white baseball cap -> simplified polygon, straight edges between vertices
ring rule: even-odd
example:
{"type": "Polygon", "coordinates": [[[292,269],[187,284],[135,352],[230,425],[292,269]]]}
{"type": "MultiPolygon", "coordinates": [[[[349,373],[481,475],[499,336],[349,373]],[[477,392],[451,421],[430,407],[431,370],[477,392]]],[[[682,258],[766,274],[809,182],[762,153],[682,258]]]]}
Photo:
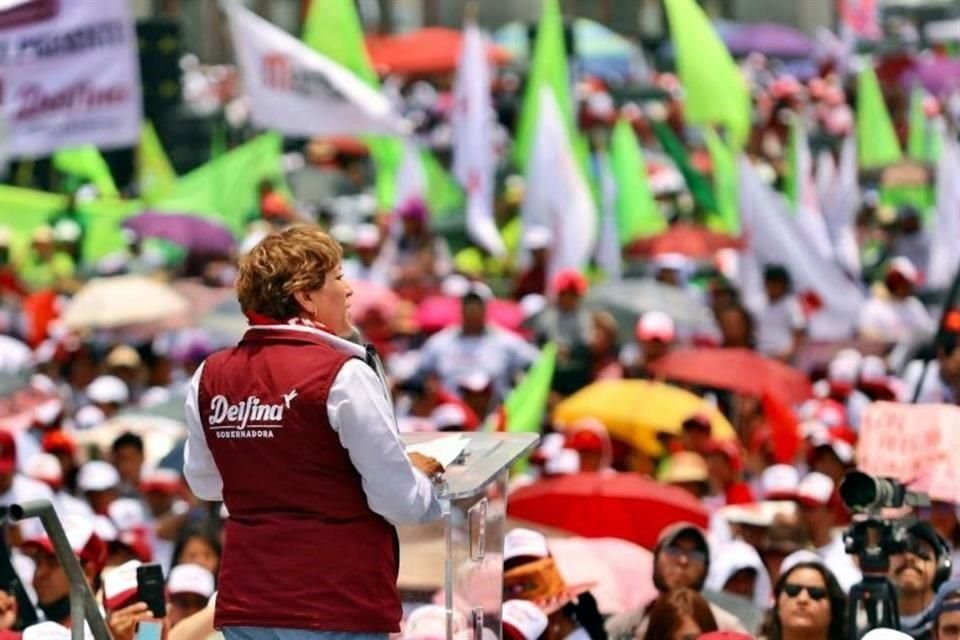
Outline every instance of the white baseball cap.
{"type": "Polygon", "coordinates": [[[64,626],[54,622],[48,621],[32,625],[23,630],[22,636],[22,640],[70,640],[71,636],[71,630],[64,626]]]}
{"type": "Polygon", "coordinates": [[[664,342],[671,342],[675,336],[675,327],[673,319],[667,314],[661,311],[648,311],[641,316],[637,322],[635,329],[636,336],[640,341],[660,340],[664,342]]]}
{"type": "MultiPolygon", "coordinates": [[[[501,620],[506,632],[508,629],[525,640],[537,640],[544,632],[548,625],[547,615],[535,604],[526,600],[508,600],[502,604],[501,620]]],[[[510,637],[515,634],[505,633],[505,636],[510,637]]]]}
{"type": "Polygon", "coordinates": [[[107,509],[107,514],[119,531],[128,531],[145,525],[146,521],[146,515],[143,507],[140,501],[130,498],[121,498],[112,502],[107,509]]]}
{"type": "Polygon", "coordinates": [[[832,382],[852,384],[856,382],[862,360],[862,355],[854,350],[846,349],[839,352],[828,365],[827,377],[832,382]]]}
{"type": "Polygon", "coordinates": [[[120,478],[119,474],[113,465],[104,461],[94,460],[86,463],[80,468],[77,479],[77,488],[81,491],[102,491],[110,489],[120,484],[120,478]]]}
{"type": "Polygon", "coordinates": [[[517,528],[508,532],[504,539],[504,548],[503,555],[504,561],[519,557],[525,557],[546,558],[550,556],[545,536],[534,530],[523,528],[517,528]]]}
{"type": "Polygon", "coordinates": [[[27,460],[24,466],[24,474],[30,478],[58,488],[61,486],[63,478],[62,468],[59,459],[54,455],[47,453],[37,453],[27,460]]]}
{"type": "Polygon", "coordinates": [[[819,472],[810,472],[802,479],[797,488],[797,499],[801,504],[805,504],[817,506],[823,506],[828,504],[833,494],[834,488],[834,481],[829,477],[819,472]]]}
{"type": "Polygon", "coordinates": [[[816,553],[808,549],[801,549],[792,553],[785,557],[781,564],[780,575],[784,575],[797,565],[803,563],[814,563],[826,566],[822,558],[816,553]]]}
{"type": "Polygon", "coordinates": [[[765,500],[774,500],[795,497],[800,481],[799,471],[793,466],[785,464],[775,464],[764,470],[761,476],[761,485],[765,500]]]}
{"type": "Polygon", "coordinates": [[[358,248],[374,248],[378,246],[381,240],[381,236],[379,228],[375,225],[367,223],[359,225],[356,230],[353,240],[354,246],[358,248]]]}
{"type": "Polygon", "coordinates": [[[106,416],[100,408],[93,405],[88,405],[78,410],[74,416],[74,420],[78,429],[82,430],[94,428],[106,421],[106,416]]]}
{"type": "Polygon", "coordinates": [[[461,376],[457,381],[457,386],[468,391],[478,393],[487,390],[493,381],[489,374],[481,370],[475,370],[461,376]]]}
{"type": "Polygon", "coordinates": [[[888,628],[875,628],[863,636],[862,640],[912,640],[911,636],[901,631],[888,628]]]}
{"type": "Polygon", "coordinates": [[[534,250],[548,248],[552,242],[553,238],[553,234],[549,228],[542,226],[532,226],[524,232],[522,243],[524,248],[528,250],[534,250]]]}
{"type": "Polygon", "coordinates": [[[438,430],[455,427],[463,428],[466,422],[467,416],[463,408],[459,404],[447,403],[439,406],[431,413],[430,420],[438,430]]]}
{"type": "Polygon", "coordinates": [[[167,591],[172,595],[184,593],[196,594],[209,599],[215,591],[215,578],[209,570],[196,564],[182,564],[171,568],[167,582],[167,591]]]}
{"type": "Polygon", "coordinates": [[[142,563],[136,559],[130,561],[104,571],[103,578],[104,599],[109,609],[114,610],[132,604],[136,597],[138,590],[137,569],[142,563]]]}
{"type": "Polygon", "coordinates": [[[909,258],[903,256],[899,256],[892,259],[889,264],[888,271],[897,273],[914,285],[918,284],[920,280],[920,274],[917,268],[909,258]]]}
{"type": "Polygon", "coordinates": [[[544,465],[544,473],[551,475],[569,475],[578,473],[580,470],[580,456],[578,452],[572,449],[564,448],[554,455],[547,459],[544,465]]]}
{"type": "Polygon", "coordinates": [[[441,294],[448,297],[461,298],[470,290],[470,281],[465,277],[459,274],[453,274],[446,277],[441,281],[440,286],[441,294]]]}
{"type": "Polygon", "coordinates": [[[116,526],[110,518],[100,514],[94,516],[93,523],[93,527],[95,535],[105,542],[112,542],[118,540],[119,532],[116,526]]]}
{"type": "Polygon", "coordinates": [[[86,396],[94,403],[103,404],[113,403],[118,404],[124,404],[128,402],[129,398],[129,391],[126,384],[119,378],[115,376],[104,375],[96,378],[86,387],[85,392],[86,396]]]}
{"type": "MultiPolygon", "coordinates": [[[[406,640],[446,640],[446,610],[444,606],[430,604],[420,607],[411,612],[403,626],[402,637],[406,640]]],[[[463,615],[455,611],[452,624],[454,634],[466,628],[463,615]]]]}

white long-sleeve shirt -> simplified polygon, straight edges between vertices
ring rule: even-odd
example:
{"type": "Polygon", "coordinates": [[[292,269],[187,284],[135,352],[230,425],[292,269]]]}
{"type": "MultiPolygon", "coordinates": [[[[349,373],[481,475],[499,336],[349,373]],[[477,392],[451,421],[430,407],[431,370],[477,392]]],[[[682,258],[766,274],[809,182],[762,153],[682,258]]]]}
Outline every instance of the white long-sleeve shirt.
{"type": "MultiPolygon", "coordinates": [[[[327,400],[327,411],[330,425],[338,434],[341,445],[346,449],[353,465],[359,472],[369,508],[393,524],[419,523],[437,519],[441,514],[440,505],[433,493],[432,481],[411,465],[396,430],[393,410],[373,369],[361,360],[352,359],[344,364],[332,383],[327,400]]],[[[184,456],[184,474],[191,489],[201,500],[222,501],[223,481],[206,441],[198,407],[198,391],[203,365],[194,374],[186,399],[186,419],[188,434],[184,456]]]]}

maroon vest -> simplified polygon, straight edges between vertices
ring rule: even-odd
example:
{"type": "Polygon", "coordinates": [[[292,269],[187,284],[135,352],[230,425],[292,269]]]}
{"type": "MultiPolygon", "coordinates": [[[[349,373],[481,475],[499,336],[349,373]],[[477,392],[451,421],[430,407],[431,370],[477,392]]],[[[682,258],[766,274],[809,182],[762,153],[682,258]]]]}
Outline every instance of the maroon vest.
{"type": "Polygon", "coordinates": [[[200,382],[198,403],[207,443],[223,480],[223,497],[229,511],[214,626],[251,626],[366,633],[398,632],[402,609],[396,585],[399,553],[395,529],[369,508],[359,475],[329,423],[326,406],[331,383],[350,357],[309,331],[269,327],[249,330],[237,347],[213,354],[205,363],[200,382]]]}

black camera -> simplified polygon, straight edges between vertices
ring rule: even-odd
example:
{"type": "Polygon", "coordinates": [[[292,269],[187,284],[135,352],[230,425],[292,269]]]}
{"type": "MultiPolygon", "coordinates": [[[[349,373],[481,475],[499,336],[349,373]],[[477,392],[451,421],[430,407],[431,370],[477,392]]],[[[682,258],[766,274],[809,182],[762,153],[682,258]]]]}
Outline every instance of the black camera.
{"type": "Polygon", "coordinates": [[[847,617],[847,630],[849,638],[860,638],[870,629],[880,627],[899,628],[899,616],[895,591],[887,577],[890,556],[906,552],[913,544],[910,528],[916,518],[912,516],[894,519],[883,518],[882,509],[891,508],[930,506],[929,496],[912,491],[896,479],[875,477],[860,471],[849,471],[841,484],[840,495],[847,508],[859,515],[844,533],[844,542],[847,553],[858,558],[863,580],[850,590],[847,617]],[[861,611],[866,615],[866,628],[861,628],[857,617],[861,611]]]}
{"type": "Polygon", "coordinates": [[[849,471],[840,486],[840,495],[846,505],[855,513],[874,512],[884,508],[899,508],[905,506],[929,506],[929,498],[924,494],[908,490],[906,486],[892,478],[875,477],[860,471],[849,471]]]}

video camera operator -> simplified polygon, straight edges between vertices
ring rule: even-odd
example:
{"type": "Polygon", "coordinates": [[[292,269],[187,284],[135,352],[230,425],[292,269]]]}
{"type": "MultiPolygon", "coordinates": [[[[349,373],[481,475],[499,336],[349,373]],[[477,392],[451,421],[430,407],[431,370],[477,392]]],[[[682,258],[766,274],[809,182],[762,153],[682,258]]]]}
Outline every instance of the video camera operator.
{"type": "Polygon", "coordinates": [[[934,609],[936,590],[949,578],[951,566],[949,548],[928,522],[915,522],[908,529],[906,552],[890,556],[889,577],[895,588],[900,619],[900,629],[910,635],[916,640],[927,640],[932,638],[931,631],[934,621],[934,609]]]}
{"type": "Polygon", "coordinates": [[[853,638],[863,637],[862,623],[866,620],[867,630],[883,627],[900,629],[916,640],[932,639],[937,589],[950,578],[952,566],[949,546],[931,525],[901,511],[898,517],[890,518],[888,509],[929,506],[929,496],[909,490],[901,482],[888,478],[876,478],[859,471],[849,472],[841,486],[840,493],[846,505],[858,514],[844,536],[847,553],[858,556],[864,579],[851,589],[848,616],[848,634],[853,638]]]}

